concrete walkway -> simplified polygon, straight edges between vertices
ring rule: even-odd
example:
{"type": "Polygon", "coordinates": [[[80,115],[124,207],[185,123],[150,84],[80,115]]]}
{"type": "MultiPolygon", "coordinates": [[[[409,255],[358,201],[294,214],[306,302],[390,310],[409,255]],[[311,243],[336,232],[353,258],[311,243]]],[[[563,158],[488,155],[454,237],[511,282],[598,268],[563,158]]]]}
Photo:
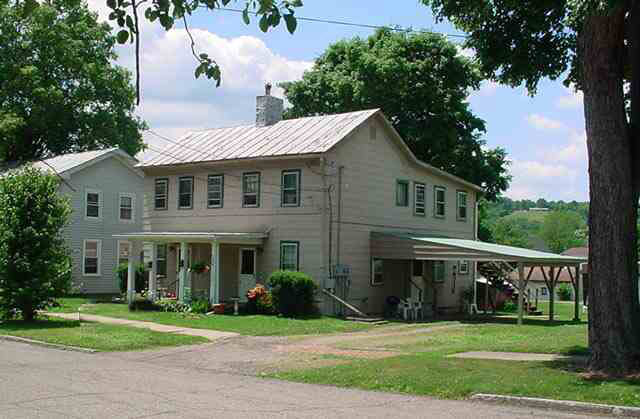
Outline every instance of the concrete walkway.
{"type": "MultiPolygon", "coordinates": [[[[148,329],[153,331],[203,337],[211,341],[239,336],[239,334],[234,332],[227,332],[205,329],[188,328],[170,325],[166,325],[145,321],[131,320],[95,315],[80,313],[82,321],[121,325],[148,329]]],[[[55,313],[47,312],[42,314],[47,316],[71,320],[78,320],[78,313],[55,313]]]]}
{"type": "Polygon", "coordinates": [[[452,358],[475,359],[495,360],[516,361],[574,361],[585,362],[587,357],[581,356],[575,356],[551,354],[529,353],[507,352],[472,351],[468,352],[463,352],[447,356],[452,358]]]}

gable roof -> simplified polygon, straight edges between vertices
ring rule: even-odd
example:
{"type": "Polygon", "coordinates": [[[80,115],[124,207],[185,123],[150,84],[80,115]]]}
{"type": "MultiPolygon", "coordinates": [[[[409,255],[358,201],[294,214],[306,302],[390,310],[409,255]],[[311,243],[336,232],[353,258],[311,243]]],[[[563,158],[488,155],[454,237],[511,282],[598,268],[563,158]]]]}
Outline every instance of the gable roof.
{"type": "Polygon", "coordinates": [[[170,166],[174,165],[247,159],[319,155],[329,151],[370,118],[378,116],[390,133],[392,139],[406,155],[410,161],[420,167],[438,175],[465,185],[479,192],[484,191],[481,187],[419,160],[412,152],[379,108],[360,111],[320,116],[306,117],[280,121],[270,126],[260,127],[249,125],[211,129],[189,132],[176,143],[142,162],[138,167],[170,166]]]}

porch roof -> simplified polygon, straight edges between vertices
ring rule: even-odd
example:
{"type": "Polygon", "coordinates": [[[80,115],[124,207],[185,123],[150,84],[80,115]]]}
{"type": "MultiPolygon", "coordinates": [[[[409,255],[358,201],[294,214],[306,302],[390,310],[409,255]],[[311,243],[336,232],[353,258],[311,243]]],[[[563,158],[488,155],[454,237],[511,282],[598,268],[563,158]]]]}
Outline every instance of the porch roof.
{"type": "Polygon", "coordinates": [[[135,240],[155,242],[187,242],[191,243],[198,242],[206,243],[215,242],[223,243],[254,244],[262,244],[263,240],[269,237],[268,232],[133,232],[135,233],[116,234],[112,237],[127,240],[135,240]]]}

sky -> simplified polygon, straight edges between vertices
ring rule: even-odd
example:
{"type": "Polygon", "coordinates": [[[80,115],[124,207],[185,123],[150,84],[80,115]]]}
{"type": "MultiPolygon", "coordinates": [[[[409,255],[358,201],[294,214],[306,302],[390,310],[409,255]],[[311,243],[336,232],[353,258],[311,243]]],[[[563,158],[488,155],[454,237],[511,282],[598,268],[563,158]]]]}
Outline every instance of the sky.
{"type": "MultiPolygon", "coordinates": [[[[177,27],[167,32],[156,23],[144,22],[141,31],[141,76],[142,102],[136,111],[155,133],[175,140],[190,130],[252,123],[255,119],[255,97],[263,93],[265,82],[277,83],[297,79],[331,43],[347,38],[369,36],[373,29],[314,22],[300,21],[294,35],[289,34],[283,25],[266,33],[260,32],[255,17],[248,26],[243,23],[240,14],[221,10],[214,11],[204,10],[191,17],[190,24],[198,51],[206,52],[217,61],[222,70],[222,85],[218,89],[209,79],[194,79],[195,59],[191,56],[187,35],[183,28],[177,27]]],[[[505,195],[513,199],[588,200],[588,183],[585,130],[581,95],[563,86],[561,80],[543,80],[535,97],[530,97],[524,88],[509,88],[487,80],[478,91],[471,92],[469,99],[473,112],[488,123],[484,139],[489,147],[502,147],[506,149],[511,163],[512,182],[505,195]]],[[[429,8],[414,0],[306,0],[304,6],[296,11],[297,16],[351,22],[372,25],[393,25],[462,35],[448,22],[437,23],[429,8]]],[[[134,69],[134,52],[132,44],[117,47],[119,65],[134,69]]],[[[106,22],[108,13],[105,0],[89,0],[89,4],[106,22]]],[[[159,149],[171,144],[153,135],[147,135],[151,147],[159,149]]],[[[230,2],[229,8],[242,8],[244,0],[230,2]]],[[[280,96],[282,91],[276,87],[272,93],[280,96]]]]}

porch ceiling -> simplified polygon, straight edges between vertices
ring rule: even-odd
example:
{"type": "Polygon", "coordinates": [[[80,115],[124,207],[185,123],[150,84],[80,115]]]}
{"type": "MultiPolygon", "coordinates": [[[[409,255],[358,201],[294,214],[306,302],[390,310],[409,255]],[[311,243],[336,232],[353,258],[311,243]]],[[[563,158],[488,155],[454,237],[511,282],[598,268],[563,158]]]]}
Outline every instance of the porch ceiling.
{"type": "Polygon", "coordinates": [[[205,243],[209,243],[214,242],[230,244],[262,244],[264,240],[269,236],[268,232],[259,233],[253,232],[133,232],[135,233],[117,234],[112,236],[117,239],[167,243],[172,242],[205,243]]]}

